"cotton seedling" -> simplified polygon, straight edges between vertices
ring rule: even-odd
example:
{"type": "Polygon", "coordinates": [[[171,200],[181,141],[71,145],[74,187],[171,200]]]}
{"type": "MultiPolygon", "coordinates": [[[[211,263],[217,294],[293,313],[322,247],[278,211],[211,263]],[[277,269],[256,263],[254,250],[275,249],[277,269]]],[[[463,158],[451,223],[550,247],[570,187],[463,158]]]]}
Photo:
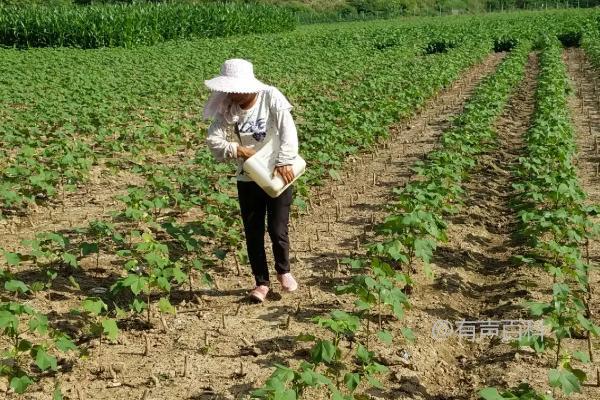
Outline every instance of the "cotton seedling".
{"type": "MultiPolygon", "coordinates": [[[[536,96],[537,102],[533,124],[526,136],[528,155],[523,156],[515,172],[518,181],[513,187],[518,191],[514,206],[520,220],[519,236],[525,239],[530,247],[530,254],[520,257],[521,261],[534,266],[541,266],[553,278],[552,295],[550,302],[531,302],[526,305],[533,316],[542,318],[551,335],[540,337],[527,337],[520,340],[517,345],[530,347],[539,353],[549,349],[554,350],[554,367],[548,371],[548,382],[555,393],[558,388],[566,395],[580,391],[587,377],[583,371],[572,366],[571,361],[575,359],[586,364],[594,357],[590,336],[600,336],[600,329],[591,319],[590,309],[587,303],[590,291],[589,270],[592,266],[589,259],[584,261],[581,249],[596,234],[597,228],[590,218],[595,214],[595,208],[584,205],[585,196],[579,185],[573,162],[575,149],[574,136],[566,104],[569,91],[564,64],[561,55],[561,46],[556,37],[542,37],[541,71],[536,96]],[[588,353],[568,349],[564,342],[579,332],[585,332],[588,342],[588,353]]],[[[485,392],[480,394],[484,399],[525,398],[538,398],[533,389],[508,391],[500,396],[495,389],[487,388],[485,392]]]]}
{"type": "MultiPolygon", "coordinates": [[[[150,325],[151,307],[150,297],[154,289],[158,289],[164,293],[169,294],[173,281],[180,285],[187,280],[187,275],[183,272],[181,264],[170,260],[168,246],[156,240],[152,233],[147,231],[142,233],[133,233],[133,238],[137,242],[132,244],[131,249],[122,250],[117,253],[124,259],[124,266],[127,272],[127,276],[120,279],[110,287],[111,292],[116,293],[127,287],[133,295],[133,299],[129,307],[138,314],[145,310],[147,322],[150,325]]],[[[173,312],[173,309],[167,297],[163,297],[158,305],[161,312],[173,312]]]]}
{"type": "Polygon", "coordinates": [[[332,399],[345,400],[355,399],[354,392],[362,382],[367,382],[369,386],[381,388],[381,383],[377,380],[376,375],[387,372],[386,367],[374,361],[374,353],[369,351],[360,343],[356,348],[354,363],[348,364],[340,346],[342,338],[355,336],[361,328],[360,317],[338,310],[334,310],[326,317],[313,317],[314,322],[330,331],[333,335],[333,340],[320,339],[308,334],[299,336],[297,340],[315,342],[310,351],[310,361],[301,363],[297,370],[281,365],[276,365],[276,369],[263,387],[252,392],[252,398],[263,399],[301,398],[307,388],[316,387],[326,387],[330,393],[332,399]]]}
{"type": "Polygon", "coordinates": [[[3,354],[3,361],[0,367],[0,376],[6,377],[11,388],[18,394],[24,393],[30,385],[34,383],[34,373],[30,368],[31,363],[35,364],[41,371],[58,371],[57,357],[52,354],[56,351],[65,352],[78,349],[69,336],[50,326],[47,317],[43,314],[29,306],[15,302],[0,302],[0,333],[9,339],[9,343],[3,354]]]}
{"type": "Polygon", "coordinates": [[[90,297],[85,299],[76,312],[84,315],[87,320],[89,329],[93,335],[99,337],[100,348],[101,350],[102,340],[104,336],[111,341],[115,341],[118,337],[119,331],[116,320],[105,316],[108,311],[108,306],[103,300],[99,298],[90,297]]]}

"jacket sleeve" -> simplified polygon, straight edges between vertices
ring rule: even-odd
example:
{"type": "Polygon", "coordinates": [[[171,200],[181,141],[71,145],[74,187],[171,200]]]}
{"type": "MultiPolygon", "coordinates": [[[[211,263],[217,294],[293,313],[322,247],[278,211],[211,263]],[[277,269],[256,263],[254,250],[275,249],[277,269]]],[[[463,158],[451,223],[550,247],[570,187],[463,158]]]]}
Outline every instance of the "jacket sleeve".
{"type": "Polygon", "coordinates": [[[277,129],[280,136],[280,147],[276,162],[276,166],[289,165],[292,163],[298,154],[298,141],[297,130],[293,118],[289,109],[284,109],[276,112],[276,119],[277,129]]]}
{"type": "Polygon", "coordinates": [[[221,118],[216,118],[211,124],[208,129],[208,134],[206,140],[206,144],[217,161],[222,162],[234,159],[237,159],[237,151],[239,144],[236,142],[229,142],[226,138],[226,125],[221,118]]]}
{"type": "Polygon", "coordinates": [[[270,108],[275,115],[275,122],[278,133],[280,137],[280,147],[275,166],[290,165],[298,154],[298,141],[297,130],[291,113],[292,105],[282,93],[273,86],[270,93],[271,97],[270,108]]]}

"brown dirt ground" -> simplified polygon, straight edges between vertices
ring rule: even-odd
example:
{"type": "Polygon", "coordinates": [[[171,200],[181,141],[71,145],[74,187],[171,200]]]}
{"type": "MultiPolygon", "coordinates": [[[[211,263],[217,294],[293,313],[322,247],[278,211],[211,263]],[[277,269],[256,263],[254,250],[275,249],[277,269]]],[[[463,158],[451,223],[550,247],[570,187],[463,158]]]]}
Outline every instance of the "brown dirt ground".
{"type": "MultiPolygon", "coordinates": [[[[570,81],[573,92],[569,99],[569,105],[571,112],[571,116],[575,129],[578,152],[577,164],[580,183],[587,196],[588,204],[600,205],[600,177],[598,168],[600,164],[600,108],[600,73],[590,63],[582,49],[576,48],[571,48],[564,51],[563,58],[567,66],[570,81]]],[[[590,243],[589,253],[591,262],[594,267],[590,273],[590,284],[592,291],[591,311],[597,325],[600,312],[600,303],[598,299],[598,290],[600,279],[597,268],[600,264],[600,242],[598,238],[590,243]]],[[[585,368],[590,384],[600,384],[600,378],[598,374],[598,348],[600,348],[600,341],[597,337],[593,342],[596,360],[595,367],[589,367],[585,368]]],[[[576,346],[586,351],[586,345],[579,340],[576,346]]],[[[595,398],[600,398],[600,390],[594,387],[595,398]]],[[[596,218],[595,222],[600,224],[600,218],[596,218]]]]}
{"type": "MultiPolygon", "coordinates": [[[[299,292],[282,296],[276,287],[265,305],[248,304],[243,297],[252,280],[248,266],[242,266],[242,276],[237,276],[235,266],[228,262],[215,274],[219,290],[197,290],[203,304],[196,304],[180,292],[177,317],[166,317],[169,331],[164,332],[157,314],[152,314],[153,328],[147,329],[141,324],[131,323],[123,331],[117,344],[98,346],[97,339],[90,342],[88,359],[76,360],[57,376],[68,399],[241,399],[253,388],[261,385],[270,374],[274,364],[289,361],[294,365],[306,357],[307,345],[296,344],[292,338],[307,331],[321,333],[309,319],[337,308],[351,310],[351,298],[334,295],[334,286],[350,278],[345,268],[336,269],[337,260],[365,250],[356,246],[374,237],[370,227],[388,215],[384,207],[393,197],[392,188],[402,186],[411,179],[410,165],[435,147],[441,132],[450,126],[451,117],[458,114],[476,84],[495,69],[504,55],[495,53],[479,65],[465,72],[459,80],[432,99],[413,117],[392,129],[393,137],[372,153],[349,158],[341,182],[330,181],[322,188],[313,190],[311,211],[293,222],[291,235],[293,270],[301,285],[299,292]],[[145,336],[149,344],[149,354],[144,356],[145,336]],[[188,376],[183,376],[185,358],[188,362],[188,376]],[[116,371],[116,380],[111,377],[110,366],[116,371]],[[339,220],[335,211],[338,204],[341,210],[339,220]]],[[[503,344],[488,340],[476,344],[454,338],[443,341],[432,338],[431,329],[436,320],[519,318],[518,300],[544,296],[544,281],[534,288],[537,276],[512,264],[509,257],[518,251],[518,245],[509,240],[513,219],[506,203],[510,197],[510,169],[519,153],[520,136],[526,129],[531,112],[536,64],[532,57],[527,77],[498,123],[499,145],[497,150],[485,156],[469,183],[466,207],[453,221],[449,231],[450,241],[438,249],[434,266],[436,279],[432,282],[423,276],[416,276],[416,286],[411,300],[413,308],[402,321],[385,321],[386,328],[397,332],[400,327],[410,326],[418,337],[414,344],[396,341],[394,346],[376,348],[392,372],[384,379],[385,391],[369,391],[374,398],[397,399],[473,399],[475,390],[486,385],[511,385],[524,378],[543,385],[546,366],[543,359],[524,352],[516,353],[503,344]]],[[[124,172],[117,176],[100,176],[92,179],[97,205],[76,196],[67,198],[66,213],[57,208],[48,219],[48,208],[32,217],[33,229],[25,219],[21,226],[0,226],[0,235],[14,243],[36,231],[80,226],[112,206],[111,202],[115,192],[124,188],[128,175],[124,172]]],[[[79,292],[64,290],[53,292],[57,320],[83,297],[79,292]]],[[[46,399],[52,385],[52,379],[44,379],[25,399],[46,399]]],[[[85,286],[104,286],[111,278],[106,276],[85,286]]],[[[49,305],[42,299],[34,299],[34,306],[49,305]]],[[[320,392],[310,396],[316,400],[325,398],[320,392]]]]}
{"type": "MultiPolygon", "coordinates": [[[[434,319],[448,320],[456,327],[456,321],[495,321],[516,320],[528,317],[519,306],[519,301],[530,296],[525,282],[531,277],[531,272],[519,268],[511,262],[511,256],[519,253],[519,245],[510,238],[515,226],[514,212],[508,204],[512,194],[512,169],[522,149],[522,136],[527,130],[535,103],[534,98],[537,69],[537,56],[531,54],[525,78],[512,96],[505,110],[496,123],[495,128],[498,135],[498,142],[494,150],[481,157],[475,171],[466,183],[465,204],[458,214],[452,219],[448,229],[449,242],[438,247],[434,261],[437,276],[433,285],[424,282],[425,287],[416,289],[415,293],[422,293],[415,300],[415,307],[422,315],[427,327],[432,326],[434,319]]],[[[504,323],[498,326],[499,332],[491,337],[483,337],[478,329],[475,341],[455,335],[447,339],[429,339],[433,348],[444,349],[443,359],[447,375],[455,377],[457,384],[444,392],[435,393],[450,399],[475,399],[477,390],[487,386],[506,387],[527,376],[529,381],[535,380],[537,374],[531,370],[532,357],[524,357],[529,365],[524,366],[511,348],[500,340],[504,323]]]]}
{"type": "MultiPolygon", "coordinates": [[[[170,332],[164,333],[157,316],[153,315],[154,328],[147,330],[134,324],[123,331],[117,344],[98,346],[98,340],[90,341],[88,360],[76,360],[57,376],[69,398],[86,399],[141,398],[148,391],[148,399],[213,399],[240,398],[252,388],[263,383],[271,372],[274,363],[289,360],[293,363],[305,357],[306,346],[294,344],[293,337],[302,332],[316,330],[309,318],[339,307],[351,309],[350,299],[334,296],[333,286],[348,278],[343,271],[335,272],[336,259],[353,254],[357,239],[364,242],[365,228],[385,217],[385,206],[391,195],[391,189],[406,183],[410,176],[409,166],[433,148],[440,134],[450,123],[449,118],[459,113],[465,101],[480,79],[492,72],[504,55],[494,53],[483,63],[469,70],[456,82],[427,103],[417,115],[393,129],[394,138],[372,158],[369,154],[351,158],[343,175],[350,177],[340,182],[332,182],[315,195],[310,215],[301,217],[293,223],[291,237],[294,260],[293,270],[302,285],[297,293],[283,297],[275,292],[263,306],[250,305],[242,299],[252,280],[248,267],[243,268],[243,276],[236,277],[235,267],[227,263],[224,270],[215,274],[220,289],[199,291],[204,303],[199,306],[188,299],[179,303],[177,317],[166,317],[170,332]],[[117,371],[117,381],[120,385],[115,385],[109,370],[110,365],[117,371]],[[190,371],[187,377],[182,376],[186,355],[190,371]],[[148,336],[149,356],[143,356],[145,344],[144,336],[148,336]],[[335,222],[335,208],[338,202],[341,209],[340,219],[335,222]],[[284,327],[289,317],[289,329],[284,327]],[[377,182],[373,186],[373,172],[377,182]]],[[[65,214],[59,207],[49,219],[50,209],[41,209],[37,216],[32,216],[33,227],[26,223],[10,229],[2,226],[3,235],[15,243],[41,229],[47,230],[78,226],[102,211],[112,208],[111,199],[127,179],[123,174],[113,178],[108,175],[92,177],[92,189],[88,193],[96,193],[98,204],[86,204],[85,193],[67,197],[65,214]]],[[[64,290],[53,292],[52,306],[58,320],[84,297],[79,292],[64,290]]],[[[42,399],[52,386],[51,378],[36,384],[26,399],[42,399]]],[[[110,276],[86,284],[86,287],[101,286],[110,280],[110,276]]],[[[48,305],[44,298],[33,299],[33,305],[44,308],[48,305]]],[[[407,382],[403,381],[386,385],[392,392],[407,382]]],[[[446,386],[445,382],[435,382],[441,392],[446,386]]],[[[396,395],[381,393],[381,397],[396,399],[396,395]]],[[[386,357],[399,358],[394,350],[386,357]]],[[[436,361],[422,359],[426,365],[436,361]]]]}

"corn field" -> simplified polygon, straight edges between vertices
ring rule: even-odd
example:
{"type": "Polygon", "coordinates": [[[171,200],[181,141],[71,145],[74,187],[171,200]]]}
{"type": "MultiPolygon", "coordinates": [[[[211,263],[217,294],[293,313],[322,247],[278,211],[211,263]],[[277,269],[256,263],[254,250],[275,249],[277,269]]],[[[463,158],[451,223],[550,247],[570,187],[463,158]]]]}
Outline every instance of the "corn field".
{"type": "Polygon", "coordinates": [[[175,4],[141,4],[137,5],[104,5],[84,7],[55,7],[33,6],[28,7],[0,6],[0,45],[20,48],[41,47],[67,47],[90,48],[144,45],[149,45],[172,39],[183,39],[193,37],[218,37],[244,34],[278,32],[293,29],[296,23],[293,15],[284,9],[265,5],[233,4],[209,4],[197,5],[175,4]]]}

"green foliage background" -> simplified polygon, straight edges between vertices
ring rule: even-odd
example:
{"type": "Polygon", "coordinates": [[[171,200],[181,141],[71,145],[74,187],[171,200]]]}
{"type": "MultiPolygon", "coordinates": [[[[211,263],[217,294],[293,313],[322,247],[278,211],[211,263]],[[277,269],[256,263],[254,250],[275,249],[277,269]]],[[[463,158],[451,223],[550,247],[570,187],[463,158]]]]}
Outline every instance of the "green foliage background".
{"type": "Polygon", "coordinates": [[[222,2],[264,3],[286,6],[300,13],[349,16],[358,14],[387,16],[391,14],[398,15],[432,15],[442,13],[455,13],[495,11],[519,9],[531,9],[580,7],[584,8],[600,6],[600,0],[571,0],[567,1],[537,0],[0,0],[0,4],[22,5],[29,4],[63,5],[72,4],[131,3],[153,2],[158,3],[199,3],[222,2]]]}

